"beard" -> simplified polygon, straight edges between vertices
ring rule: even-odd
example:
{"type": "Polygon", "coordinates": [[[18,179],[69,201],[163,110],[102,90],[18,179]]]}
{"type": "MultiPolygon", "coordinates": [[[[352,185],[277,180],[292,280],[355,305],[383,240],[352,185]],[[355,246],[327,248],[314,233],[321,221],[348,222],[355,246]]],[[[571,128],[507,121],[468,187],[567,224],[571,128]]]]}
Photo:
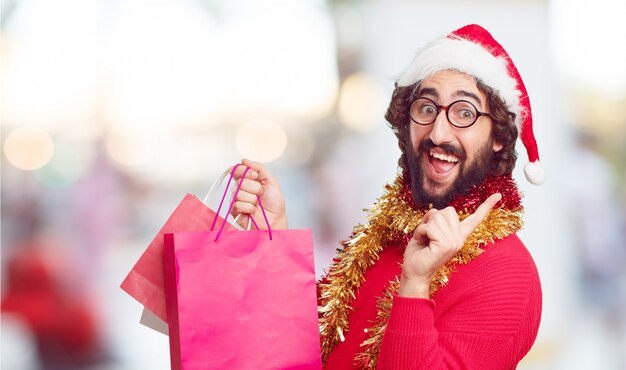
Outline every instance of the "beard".
{"type": "Polygon", "coordinates": [[[411,181],[411,189],[413,199],[417,207],[424,208],[428,208],[431,204],[433,208],[440,209],[447,207],[454,198],[466,194],[470,188],[482,182],[488,173],[489,169],[493,168],[494,158],[492,148],[493,139],[491,137],[486,144],[478,149],[474,159],[470,162],[465,161],[467,157],[466,152],[460,147],[456,147],[448,144],[438,145],[434,144],[429,137],[421,141],[418,148],[407,153],[407,159],[411,181]],[[437,147],[444,151],[444,153],[456,156],[459,160],[459,172],[458,176],[450,186],[441,194],[432,194],[427,191],[424,185],[425,179],[422,167],[423,162],[430,154],[430,150],[437,147]]]}

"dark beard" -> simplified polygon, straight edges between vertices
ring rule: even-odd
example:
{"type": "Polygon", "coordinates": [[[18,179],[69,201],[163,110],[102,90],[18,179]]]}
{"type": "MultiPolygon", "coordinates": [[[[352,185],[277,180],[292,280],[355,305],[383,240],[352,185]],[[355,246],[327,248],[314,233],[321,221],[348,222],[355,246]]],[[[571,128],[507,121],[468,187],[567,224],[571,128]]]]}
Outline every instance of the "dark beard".
{"type": "Polygon", "coordinates": [[[436,146],[429,138],[425,138],[419,145],[416,152],[412,151],[407,154],[407,159],[411,181],[411,190],[413,199],[417,207],[424,208],[428,208],[431,204],[433,208],[442,209],[448,206],[452,200],[458,196],[465,195],[470,188],[482,182],[493,164],[494,158],[492,150],[492,140],[489,140],[487,144],[479,149],[473,162],[469,163],[465,162],[466,154],[464,150],[450,145],[445,144],[436,146]],[[434,195],[428,194],[424,188],[424,178],[420,164],[423,160],[423,156],[429,156],[430,149],[438,147],[447,154],[451,154],[457,156],[462,161],[458,177],[452,185],[444,194],[438,195],[434,195]]]}

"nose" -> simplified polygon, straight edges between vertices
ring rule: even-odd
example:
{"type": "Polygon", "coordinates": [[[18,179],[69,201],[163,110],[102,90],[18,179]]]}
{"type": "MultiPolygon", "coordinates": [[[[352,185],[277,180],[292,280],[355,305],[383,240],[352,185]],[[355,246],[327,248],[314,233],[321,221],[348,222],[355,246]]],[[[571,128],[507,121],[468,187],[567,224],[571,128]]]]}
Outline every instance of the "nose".
{"type": "Polygon", "coordinates": [[[441,109],[435,120],[432,125],[432,129],[429,136],[434,144],[439,145],[446,143],[452,142],[453,140],[452,126],[448,120],[444,109],[441,109]]]}

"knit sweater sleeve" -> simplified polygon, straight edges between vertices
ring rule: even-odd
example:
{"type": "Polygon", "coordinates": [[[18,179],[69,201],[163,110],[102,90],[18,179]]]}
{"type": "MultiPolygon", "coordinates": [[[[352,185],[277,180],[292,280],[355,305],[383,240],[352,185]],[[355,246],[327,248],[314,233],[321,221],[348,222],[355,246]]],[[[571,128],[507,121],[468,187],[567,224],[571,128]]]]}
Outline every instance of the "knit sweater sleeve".
{"type": "Polygon", "coordinates": [[[449,288],[454,291],[446,293],[446,299],[436,304],[445,306],[438,310],[433,300],[394,296],[392,308],[380,350],[378,364],[378,370],[423,369],[512,369],[529,350],[536,337],[541,310],[541,292],[536,269],[529,255],[526,261],[503,262],[496,255],[495,260],[501,262],[494,265],[491,256],[471,262],[478,264],[451,279],[449,288]]]}

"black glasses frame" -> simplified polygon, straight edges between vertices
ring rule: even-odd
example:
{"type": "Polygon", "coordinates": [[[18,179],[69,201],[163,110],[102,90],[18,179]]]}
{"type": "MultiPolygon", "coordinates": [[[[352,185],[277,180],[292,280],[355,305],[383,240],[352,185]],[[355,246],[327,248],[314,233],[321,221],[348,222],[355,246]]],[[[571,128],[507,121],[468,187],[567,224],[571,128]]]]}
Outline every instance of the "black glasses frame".
{"type": "Polygon", "coordinates": [[[474,104],[466,100],[457,100],[446,106],[438,104],[429,98],[423,97],[419,97],[412,103],[409,112],[412,121],[418,125],[427,126],[433,123],[437,118],[442,110],[445,110],[446,114],[446,118],[451,125],[458,128],[468,128],[475,124],[479,117],[486,116],[492,118],[491,113],[483,112],[479,111],[474,104]],[[474,120],[471,124],[464,126],[460,126],[452,122],[449,117],[449,107],[450,107],[459,102],[463,102],[468,104],[472,106],[476,112],[476,116],[474,120]],[[428,123],[421,123],[414,119],[411,113],[413,110],[413,105],[420,100],[426,100],[432,103],[436,108],[437,112],[432,121],[428,123]]]}

